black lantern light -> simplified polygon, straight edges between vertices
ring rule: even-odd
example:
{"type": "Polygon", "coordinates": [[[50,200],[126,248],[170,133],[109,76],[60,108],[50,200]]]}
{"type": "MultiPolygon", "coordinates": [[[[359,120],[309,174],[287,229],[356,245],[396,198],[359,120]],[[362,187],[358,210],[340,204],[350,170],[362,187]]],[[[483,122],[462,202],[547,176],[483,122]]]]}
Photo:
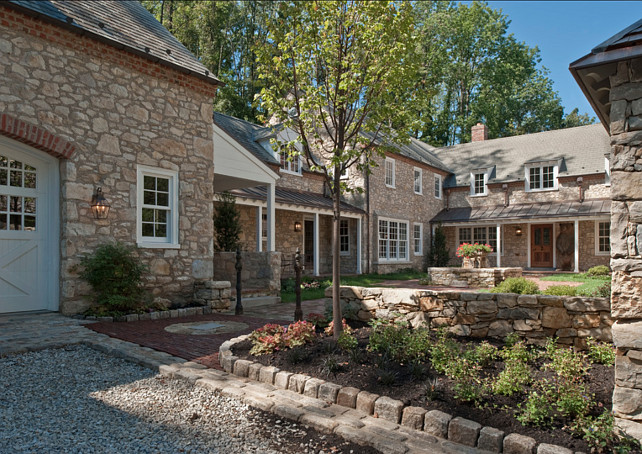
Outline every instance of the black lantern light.
{"type": "Polygon", "coordinates": [[[299,221],[295,221],[294,226],[294,231],[297,232],[301,232],[302,230],[302,223],[299,221]]]}
{"type": "Polygon", "coordinates": [[[517,236],[521,236],[523,232],[521,226],[517,226],[515,230],[515,235],[517,236]]]}
{"type": "Polygon", "coordinates": [[[111,206],[105,198],[102,191],[102,187],[98,187],[95,193],[92,197],[91,205],[91,209],[96,219],[107,219],[111,206]]]}

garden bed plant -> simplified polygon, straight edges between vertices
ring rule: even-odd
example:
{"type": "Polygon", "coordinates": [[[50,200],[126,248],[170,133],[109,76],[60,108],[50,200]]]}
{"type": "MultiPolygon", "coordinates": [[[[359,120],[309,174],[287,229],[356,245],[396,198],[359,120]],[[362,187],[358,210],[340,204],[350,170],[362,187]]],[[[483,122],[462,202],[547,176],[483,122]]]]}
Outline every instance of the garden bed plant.
{"type": "Polygon", "coordinates": [[[587,352],[575,352],[571,347],[557,345],[554,339],[549,339],[540,347],[526,345],[516,334],[509,335],[503,343],[451,337],[445,329],[431,330],[411,327],[403,323],[375,319],[369,324],[344,325],[344,332],[336,342],[331,336],[332,328],[316,329],[312,322],[299,322],[288,327],[267,326],[254,332],[248,340],[233,347],[235,355],[294,373],[299,373],[399,400],[408,405],[440,410],[453,415],[473,420],[509,433],[518,433],[535,438],[539,443],[548,443],[586,452],[639,452],[635,442],[619,438],[613,434],[613,418],[610,412],[614,374],[613,370],[614,346],[589,339],[587,352]]]}

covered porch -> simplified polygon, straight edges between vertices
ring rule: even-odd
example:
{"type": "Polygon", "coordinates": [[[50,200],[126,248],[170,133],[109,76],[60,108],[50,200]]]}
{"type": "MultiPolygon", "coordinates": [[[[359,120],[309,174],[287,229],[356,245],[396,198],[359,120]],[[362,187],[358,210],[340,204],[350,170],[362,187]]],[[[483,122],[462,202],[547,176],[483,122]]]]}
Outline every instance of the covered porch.
{"type": "Polygon", "coordinates": [[[456,264],[454,251],[461,243],[489,243],[495,251],[489,255],[489,265],[496,267],[520,267],[525,269],[584,271],[596,265],[608,265],[610,256],[610,200],[606,199],[580,201],[517,204],[508,206],[461,207],[442,210],[431,222],[433,231],[440,224],[444,229],[452,264],[456,264]]]}

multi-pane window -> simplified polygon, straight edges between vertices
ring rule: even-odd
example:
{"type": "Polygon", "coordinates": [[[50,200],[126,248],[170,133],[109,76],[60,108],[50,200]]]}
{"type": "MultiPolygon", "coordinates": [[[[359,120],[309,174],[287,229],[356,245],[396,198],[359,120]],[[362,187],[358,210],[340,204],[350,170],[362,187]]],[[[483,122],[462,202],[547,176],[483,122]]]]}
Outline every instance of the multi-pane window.
{"type": "Polygon", "coordinates": [[[531,191],[544,190],[551,190],[557,188],[557,181],[556,177],[557,171],[557,166],[553,165],[543,165],[539,166],[530,166],[526,168],[527,186],[527,190],[531,191]]]}
{"type": "Polygon", "coordinates": [[[160,169],[155,169],[139,166],[138,173],[138,242],[144,245],[151,243],[158,247],[162,243],[177,245],[178,240],[177,191],[177,172],[160,169]]]}
{"type": "Polygon", "coordinates": [[[36,201],[35,192],[37,180],[37,173],[36,168],[20,161],[0,155],[0,230],[36,231],[36,201]]]}
{"type": "Polygon", "coordinates": [[[441,175],[435,174],[434,175],[434,194],[435,198],[440,199],[442,198],[442,179],[441,175]]]}
{"type": "MultiPolygon", "coordinates": [[[[458,229],[458,244],[468,243],[471,244],[473,243],[488,244],[493,248],[493,254],[497,251],[498,247],[496,226],[476,226],[474,227],[463,227],[458,229]]],[[[500,253],[501,251],[501,244],[500,246],[500,253]]],[[[503,242],[503,235],[502,240],[503,242]]]]}
{"type": "Polygon", "coordinates": [[[414,246],[413,250],[415,255],[422,255],[423,251],[422,242],[422,227],[423,227],[421,223],[413,223],[413,246],[414,246]]]}
{"type": "Polygon", "coordinates": [[[350,251],[349,226],[349,220],[341,219],[339,227],[339,235],[340,251],[341,255],[349,255],[350,251]]]}
{"type": "Polygon", "coordinates": [[[414,167],[414,192],[417,194],[422,194],[422,169],[414,167]]]}
{"type": "Polygon", "coordinates": [[[596,224],[596,254],[610,254],[610,221],[597,221],[596,224]]]}
{"type": "Polygon", "coordinates": [[[385,185],[389,187],[395,187],[395,161],[390,158],[385,158],[385,185]]]}
{"type": "Polygon", "coordinates": [[[481,172],[472,174],[472,195],[486,195],[486,188],[485,173],[481,172]]]}
{"type": "Polygon", "coordinates": [[[408,259],[408,223],[399,221],[385,220],[379,219],[379,251],[378,256],[380,260],[400,261],[408,259]]]}
{"type": "Polygon", "coordinates": [[[299,155],[290,156],[287,151],[283,150],[279,152],[280,163],[281,165],[281,170],[292,173],[299,174],[301,173],[300,159],[299,155]]]}

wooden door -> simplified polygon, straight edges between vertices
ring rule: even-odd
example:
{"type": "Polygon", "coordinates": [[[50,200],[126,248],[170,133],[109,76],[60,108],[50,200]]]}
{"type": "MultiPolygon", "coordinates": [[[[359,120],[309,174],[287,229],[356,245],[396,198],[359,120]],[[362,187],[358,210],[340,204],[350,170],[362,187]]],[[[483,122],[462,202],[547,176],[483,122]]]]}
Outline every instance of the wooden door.
{"type": "Polygon", "coordinates": [[[304,220],[304,265],[311,270],[314,262],[314,221],[310,220],[304,220]]]}
{"type": "Polygon", "coordinates": [[[545,225],[531,225],[531,267],[536,268],[553,268],[553,224],[547,224],[545,225]]]}

